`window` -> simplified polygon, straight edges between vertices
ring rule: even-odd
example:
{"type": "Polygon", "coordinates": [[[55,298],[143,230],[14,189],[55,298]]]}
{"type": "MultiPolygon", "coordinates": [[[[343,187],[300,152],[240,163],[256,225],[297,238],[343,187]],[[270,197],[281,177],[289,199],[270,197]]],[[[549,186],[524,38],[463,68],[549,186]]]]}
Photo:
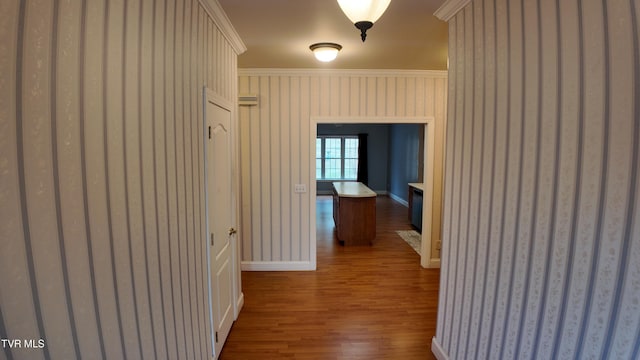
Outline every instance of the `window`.
{"type": "Polygon", "coordinates": [[[357,180],[358,155],[358,138],[353,136],[319,136],[316,140],[316,178],[319,180],[357,180]]]}

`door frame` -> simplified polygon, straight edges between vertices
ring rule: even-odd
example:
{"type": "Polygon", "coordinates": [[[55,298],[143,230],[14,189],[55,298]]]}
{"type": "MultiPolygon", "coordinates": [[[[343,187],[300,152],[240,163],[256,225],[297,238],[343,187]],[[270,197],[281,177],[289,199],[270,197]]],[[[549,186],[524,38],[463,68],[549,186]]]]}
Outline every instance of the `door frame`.
{"type": "Polygon", "coordinates": [[[230,112],[230,143],[231,173],[232,223],[237,232],[230,240],[233,282],[233,317],[235,322],[244,303],[244,297],[241,288],[240,249],[239,250],[241,231],[237,225],[239,217],[239,178],[237,173],[239,164],[237,146],[238,140],[236,104],[219,95],[204,85],[203,90],[202,127],[204,174],[205,220],[205,232],[202,236],[206,251],[207,259],[207,279],[210,329],[211,333],[211,342],[214,355],[220,349],[216,349],[214,324],[213,319],[212,285],[211,270],[211,247],[209,241],[210,226],[209,221],[209,200],[207,168],[209,161],[207,154],[208,129],[207,124],[207,106],[209,102],[230,112]]]}
{"type": "MultiPolygon", "coordinates": [[[[310,117],[310,164],[316,164],[315,146],[318,124],[424,124],[424,157],[423,180],[426,184],[428,179],[434,178],[435,124],[435,117],[431,116],[419,117],[382,117],[378,116],[370,117],[346,117],[337,116],[333,117],[310,117]]],[[[433,179],[423,188],[423,205],[421,243],[421,258],[420,263],[423,268],[440,268],[440,259],[432,257],[432,238],[431,233],[433,208],[433,179]]],[[[317,268],[316,210],[317,190],[315,166],[310,166],[310,213],[310,257],[312,270],[317,268]]]]}

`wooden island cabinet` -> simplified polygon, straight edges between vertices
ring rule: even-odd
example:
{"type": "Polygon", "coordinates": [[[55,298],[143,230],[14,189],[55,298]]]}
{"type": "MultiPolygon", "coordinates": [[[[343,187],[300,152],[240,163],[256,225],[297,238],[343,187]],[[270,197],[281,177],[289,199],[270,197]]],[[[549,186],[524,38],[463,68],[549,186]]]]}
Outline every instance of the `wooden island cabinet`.
{"type": "Polygon", "coordinates": [[[356,245],[370,245],[376,236],[376,193],[360,182],[333,182],[333,216],[336,227],[338,240],[342,242],[345,246],[356,245]]]}

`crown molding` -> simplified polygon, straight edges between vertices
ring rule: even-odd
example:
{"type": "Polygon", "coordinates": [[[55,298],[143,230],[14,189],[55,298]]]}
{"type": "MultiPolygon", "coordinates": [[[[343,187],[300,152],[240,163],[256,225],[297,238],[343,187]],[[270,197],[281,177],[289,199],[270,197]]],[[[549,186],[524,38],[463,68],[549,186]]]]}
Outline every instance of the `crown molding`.
{"type": "Polygon", "coordinates": [[[248,50],[238,34],[221,6],[217,0],[199,0],[199,2],[216,25],[232,47],[238,56],[248,50]]]}
{"type": "Polygon", "coordinates": [[[463,8],[473,0],[447,0],[434,12],[434,16],[435,16],[441,20],[448,22],[454,16],[463,8]]]}
{"type": "Polygon", "coordinates": [[[326,69],[304,68],[287,69],[283,68],[238,68],[238,76],[334,76],[338,75],[343,76],[359,76],[363,77],[367,76],[380,77],[419,77],[442,78],[447,78],[447,70],[390,70],[368,69],[326,69]]]}

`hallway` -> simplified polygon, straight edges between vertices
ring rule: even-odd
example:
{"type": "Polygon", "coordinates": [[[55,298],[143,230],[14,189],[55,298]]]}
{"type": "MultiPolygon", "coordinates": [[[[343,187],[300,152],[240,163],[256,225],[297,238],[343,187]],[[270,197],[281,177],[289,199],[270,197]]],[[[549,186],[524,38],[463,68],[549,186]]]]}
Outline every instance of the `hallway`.
{"type": "Polygon", "coordinates": [[[371,247],[346,247],[339,245],[334,235],[331,197],[320,195],[317,199],[317,272],[242,272],[242,280],[245,303],[219,359],[275,359],[280,358],[303,359],[434,359],[430,350],[431,338],[435,335],[439,269],[421,269],[419,255],[394,232],[411,228],[407,219],[407,209],[384,195],[377,198],[377,237],[371,247]]]}

